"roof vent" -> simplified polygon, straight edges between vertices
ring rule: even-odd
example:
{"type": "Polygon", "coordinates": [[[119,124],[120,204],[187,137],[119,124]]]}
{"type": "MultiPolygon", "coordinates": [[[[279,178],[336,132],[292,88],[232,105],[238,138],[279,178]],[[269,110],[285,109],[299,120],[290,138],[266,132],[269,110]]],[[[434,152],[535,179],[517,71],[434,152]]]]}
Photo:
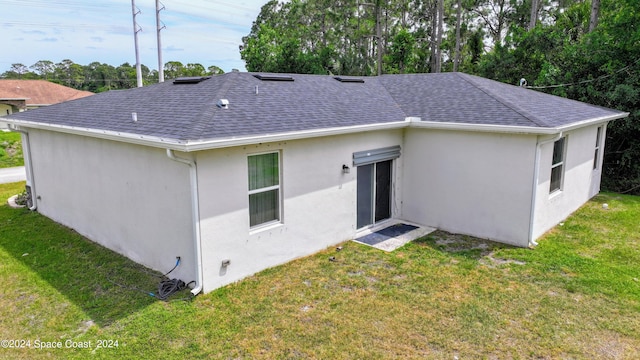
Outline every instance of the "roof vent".
{"type": "Polygon", "coordinates": [[[294,81],[294,78],[288,75],[275,75],[269,74],[271,75],[259,74],[252,75],[262,81],[294,81]]]}
{"type": "Polygon", "coordinates": [[[334,77],[335,80],[345,83],[363,83],[365,82],[364,79],[360,78],[352,78],[338,77],[334,77]]]}
{"type": "Polygon", "coordinates": [[[173,83],[176,84],[195,84],[203,81],[210,78],[210,76],[199,76],[197,77],[181,77],[174,79],[173,83]]]}
{"type": "Polygon", "coordinates": [[[216,105],[217,105],[217,107],[224,109],[228,109],[229,103],[230,102],[226,99],[219,99],[216,105]]]}

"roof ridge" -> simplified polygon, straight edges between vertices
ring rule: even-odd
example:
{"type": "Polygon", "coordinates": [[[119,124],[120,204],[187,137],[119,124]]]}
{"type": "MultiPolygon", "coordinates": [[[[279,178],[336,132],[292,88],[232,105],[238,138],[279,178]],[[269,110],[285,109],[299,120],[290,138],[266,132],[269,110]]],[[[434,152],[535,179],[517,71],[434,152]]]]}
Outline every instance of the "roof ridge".
{"type": "Polygon", "coordinates": [[[191,139],[198,133],[201,133],[201,129],[203,125],[212,121],[216,115],[215,111],[217,100],[223,98],[231,87],[234,82],[233,79],[238,77],[231,74],[236,74],[234,72],[227,73],[218,75],[216,75],[199,83],[205,85],[206,85],[215,78],[223,77],[223,84],[212,95],[208,100],[203,102],[201,110],[194,121],[192,122],[190,127],[186,132],[191,139]]]}
{"type": "MultiPolygon", "coordinates": [[[[387,87],[387,83],[386,85],[383,81],[381,81],[382,78],[393,74],[383,74],[381,75],[369,77],[375,79],[378,83],[384,90],[384,91],[388,97],[389,97],[404,116],[405,119],[407,119],[408,115],[403,106],[401,106],[400,101],[394,97],[387,87]]],[[[400,74],[403,75],[411,75],[409,74],[400,74]]]]}
{"type": "MultiPolygon", "coordinates": [[[[496,96],[491,89],[475,81],[475,76],[459,72],[454,73],[479,90],[483,92],[489,96],[496,101],[506,106],[512,110],[519,114],[539,127],[549,127],[550,125],[545,122],[538,119],[532,114],[528,111],[515,104],[512,102],[500,97],[496,96]]],[[[495,82],[501,85],[510,85],[493,80],[486,79],[487,80],[495,82]]]]}

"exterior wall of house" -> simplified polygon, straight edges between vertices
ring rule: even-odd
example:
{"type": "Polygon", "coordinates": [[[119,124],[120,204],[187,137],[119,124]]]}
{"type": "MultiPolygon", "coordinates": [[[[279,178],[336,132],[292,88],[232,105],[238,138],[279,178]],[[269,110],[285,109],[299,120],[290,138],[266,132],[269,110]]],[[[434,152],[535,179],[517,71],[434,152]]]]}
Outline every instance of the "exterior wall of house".
{"type": "Polygon", "coordinates": [[[14,111],[12,106],[7,104],[0,104],[0,117],[12,114],[14,111]]]}
{"type": "MultiPolygon", "coordinates": [[[[12,106],[7,104],[1,104],[0,102],[0,117],[1,117],[12,114],[14,112],[12,106]]],[[[0,129],[7,129],[8,127],[7,123],[0,120],[0,129]]]]}
{"type": "Polygon", "coordinates": [[[606,131],[605,125],[600,125],[603,129],[601,136],[600,154],[596,169],[594,169],[594,159],[597,131],[598,126],[593,126],[577,129],[564,134],[566,136],[565,161],[561,190],[550,193],[550,182],[552,158],[554,145],[553,141],[542,145],[540,151],[540,164],[535,203],[536,209],[533,230],[534,239],[539,237],[571,214],[599,192],[600,188],[602,161],[606,131]]]}
{"type": "Polygon", "coordinates": [[[409,129],[406,134],[404,155],[404,170],[402,208],[403,217],[409,221],[434,227],[447,231],[481,237],[519,246],[527,246],[529,229],[536,143],[536,136],[473,132],[417,129],[409,129]]]}
{"type": "MultiPolygon", "coordinates": [[[[341,242],[354,238],[356,231],[356,170],[352,165],[352,156],[354,152],[402,144],[403,130],[391,130],[365,133],[228,148],[199,152],[197,156],[201,223],[204,290],[208,291],[236,281],[266,268],[285,263],[293,259],[314,253],[341,242]],[[281,165],[282,222],[274,226],[254,230],[250,229],[248,203],[248,155],[272,151],[281,151],[281,165]],[[351,168],[349,174],[342,174],[343,163],[351,168]],[[221,266],[224,260],[231,261],[227,267],[221,266]]],[[[395,160],[395,179],[401,178],[401,158],[395,160]]]]}
{"type": "Polygon", "coordinates": [[[74,135],[31,129],[29,133],[38,210],[42,214],[73,229],[92,240],[135,261],[162,272],[170,270],[176,264],[176,255],[181,257],[181,264],[171,275],[189,282],[195,278],[194,252],[188,166],[169,159],[164,150],[74,135]]]}

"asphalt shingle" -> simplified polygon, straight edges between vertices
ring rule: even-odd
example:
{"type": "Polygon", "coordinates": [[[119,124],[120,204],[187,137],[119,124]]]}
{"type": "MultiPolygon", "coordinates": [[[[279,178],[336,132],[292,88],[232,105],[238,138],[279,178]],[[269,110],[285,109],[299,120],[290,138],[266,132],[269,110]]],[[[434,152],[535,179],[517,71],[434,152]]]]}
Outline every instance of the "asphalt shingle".
{"type": "Polygon", "coordinates": [[[340,82],[331,76],[290,74],[294,81],[264,81],[256,78],[252,73],[232,72],[207,79],[197,83],[175,84],[171,81],[140,88],[107,92],[84,98],[12,115],[9,119],[152,136],[181,141],[192,141],[218,139],[403,121],[407,117],[419,117],[424,121],[552,128],[604,116],[613,116],[622,112],[598,107],[474,76],[458,73],[389,75],[363,78],[364,82],[340,82]],[[223,109],[216,106],[219,99],[229,100],[229,109],[223,109]],[[137,115],[137,121],[131,120],[134,111],[137,115]]]}

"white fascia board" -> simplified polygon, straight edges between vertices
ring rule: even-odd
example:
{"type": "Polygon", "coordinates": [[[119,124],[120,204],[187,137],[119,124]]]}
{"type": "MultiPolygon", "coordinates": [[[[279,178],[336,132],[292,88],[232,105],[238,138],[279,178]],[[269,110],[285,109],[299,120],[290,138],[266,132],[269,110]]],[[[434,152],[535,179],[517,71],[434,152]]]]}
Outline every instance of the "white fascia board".
{"type": "Polygon", "coordinates": [[[242,137],[197,141],[182,141],[173,139],[104,130],[32,122],[10,119],[8,123],[21,128],[29,128],[53,131],[123,142],[166,149],[170,149],[183,152],[189,152],[269,142],[274,142],[346,134],[370,131],[405,128],[409,121],[404,121],[376,124],[310,130],[242,137]]]}
{"type": "Polygon", "coordinates": [[[619,119],[628,117],[630,113],[629,112],[626,112],[613,115],[600,117],[574,123],[559,127],[557,129],[564,132],[572,130],[583,127],[596,125],[619,119]]]}
{"type": "Polygon", "coordinates": [[[261,143],[293,140],[347,134],[370,131],[394,129],[398,129],[407,127],[408,121],[395,122],[342,127],[309,130],[281,133],[222,139],[209,140],[194,142],[187,142],[184,146],[186,152],[213,149],[226,147],[239,146],[261,143]]]}
{"type": "Polygon", "coordinates": [[[515,126],[499,125],[457,123],[445,122],[423,121],[416,117],[407,118],[407,121],[410,121],[410,127],[462,131],[505,133],[545,135],[552,135],[572,130],[579,128],[607,122],[618,119],[627,117],[630,113],[619,113],[617,114],[590,119],[558,127],[551,127],[547,128],[541,127],[515,126]]]}
{"type": "Polygon", "coordinates": [[[169,148],[175,150],[183,151],[184,143],[174,139],[168,139],[157,137],[134,134],[128,133],[77,127],[42,123],[9,119],[6,122],[21,129],[37,129],[91,137],[129,143],[166,149],[169,148]]]}
{"type": "Polygon", "coordinates": [[[455,123],[447,122],[438,122],[430,121],[412,120],[410,127],[415,128],[433,129],[459,131],[480,132],[505,133],[528,134],[554,134],[560,131],[555,128],[545,128],[521,126],[506,126],[500,125],[478,124],[455,123]]]}
{"type": "Polygon", "coordinates": [[[536,127],[454,123],[426,121],[422,121],[419,117],[408,117],[403,121],[384,123],[308,130],[280,133],[197,141],[183,141],[174,139],[105,130],[86,128],[9,119],[3,121],[18,127],[40,129],[98,138],[178,151],[187,152],[263,143],[356,133],[360,132],[393,129],[399,129],[408,127],[417,128],[463,131],[524,134],[551,135],[565,131],[627,117],[630,113],[620,113],[614,115],[592,119],[556,128],[540,128],[536,127]]]}

